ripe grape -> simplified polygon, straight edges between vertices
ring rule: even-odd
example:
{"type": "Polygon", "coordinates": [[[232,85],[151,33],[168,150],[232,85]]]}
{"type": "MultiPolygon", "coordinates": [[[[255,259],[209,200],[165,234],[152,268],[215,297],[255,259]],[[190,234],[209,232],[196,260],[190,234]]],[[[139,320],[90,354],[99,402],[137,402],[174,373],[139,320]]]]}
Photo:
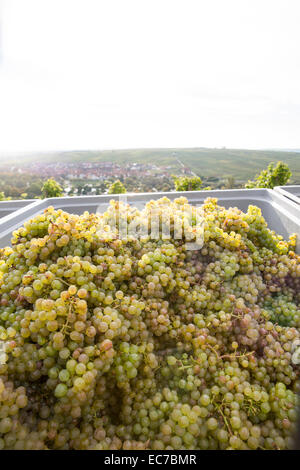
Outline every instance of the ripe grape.
{"type": "Polygon", "coordinates": [[[220,207],[215,199],[207,199],[201,209],[190,205],[184,197],[170,201],[163,198],[148,203],[142,211],[112,200],[106,213],[74,215],[50,207],[13,233],[12,247],[0,250],[0,339],[1,343],[0,380],[0,449],[85,449],[108,450],[236,449],[287,449],[292,447],[296,428],[299,368],[296,354],[300,339],[300,257],[295,252],[295,236],[286,241],[269,230],[259,208],[250,205],[247,212],[220,207]],[[198,215],[203,218],[203,245],[189,251],[188,236],[200,230],[198,215]],[[141,237],[117,237],[129,221],[146,230],[141,237]],[[183,219],[187,231],[179,238],[177,229],[183,219]],[[170,222],[170,239],[165,238],[166,215],[170,222]],[[149,230],[149,216],[153,213],[151,229],[159,235],[152,238],[149,230]]]}

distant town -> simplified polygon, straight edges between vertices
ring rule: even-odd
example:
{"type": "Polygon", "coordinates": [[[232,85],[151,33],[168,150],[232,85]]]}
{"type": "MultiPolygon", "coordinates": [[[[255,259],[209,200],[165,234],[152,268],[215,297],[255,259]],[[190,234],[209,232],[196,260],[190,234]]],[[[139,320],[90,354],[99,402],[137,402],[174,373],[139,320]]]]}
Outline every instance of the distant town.
{"type": "MultiPolygon", "coordinates": [[[[155,174],[162,177],[170,177],[170,167],[159,167],[154,164],[130,163],[122,166],[113,162],[45,162],[41,161],[23,165],[20,167],[11,166],[9,171],[17,171],[19,174],[24,173],[33,175],[37,175],[43,178],[51,177],[72,180],[78,179],[103,181],[110,178],[142,177],[149,176],[155,174]]],[[[188,168],[184,167],[182,172],[185,174],[192,174],[188,168]]]]}
{"type": "Polygon", "coordinates": [[[143,149],[109,150],[93,151],[95,150],[48,152],[10,157],[2,156],[0,163],[0,199],[16,199],[23,198],[30,199],[43,197],[42,187],[49,178],[53,178],[60,186],[62,194],[67,196],[80,195],[98,195],[108,193],[111,185],[116,181],[120,181],[127,192],[154,192],[175,191],[176,187],[174,178],[198,178],[196,187],[203,189],[220,189],[243,188],[272,162],[284,161],[289,167],[291,171],[290,184],[300,184],[300,158],[299,153],[290,151],[250,150],[219,148],[211,149],[203,148],[171,149],[143,149]]]}
{"type": "MultiPolygon", "coordinates": [[[[173,176],[197,176],[193,170],[178,159],[177,166],[168,165],[160,166],[156,164],[134,162],[126,163],[122,165],[115,162],[63,162],[33,161],[20,165],[7,163],[0,165],[0,189],[6,196],[14,198],[25,197],[34,198],[40,196],[40,190],[43,181],[49,178],[53,178],[61,184],[65,195],[81,195],[104,194],[108,192],[109,184],[116,180],[120,180],[129,192],[140,192],[171,191],[175,190],[173,180],[173,176]]],[[[219,179],[213,177],[206,180],[215,186],[219,179]]]]}

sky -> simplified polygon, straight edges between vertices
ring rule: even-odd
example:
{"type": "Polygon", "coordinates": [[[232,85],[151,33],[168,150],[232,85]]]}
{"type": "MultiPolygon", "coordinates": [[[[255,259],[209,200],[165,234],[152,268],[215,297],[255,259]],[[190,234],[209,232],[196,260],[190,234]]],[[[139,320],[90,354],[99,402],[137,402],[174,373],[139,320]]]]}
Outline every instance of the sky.
{"type": "Polygon", "coordinates": [[[300,0],[4,0],[0,1],[0,152],[20,152],[57,150],[159,147],[293,148],[300,148],[300,0]]]}

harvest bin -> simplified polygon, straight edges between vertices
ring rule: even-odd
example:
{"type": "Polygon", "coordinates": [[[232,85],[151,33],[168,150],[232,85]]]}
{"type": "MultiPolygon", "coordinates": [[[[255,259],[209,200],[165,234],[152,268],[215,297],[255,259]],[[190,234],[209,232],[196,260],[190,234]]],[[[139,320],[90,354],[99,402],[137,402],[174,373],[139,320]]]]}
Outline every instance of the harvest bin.
{"type": "Polygon", "coordinates": [[[13,213],[21,208],[22,208],[31,204],[37,200],[33,199],[20,199],[22,200],[17,200],[1,201],[0,204],[0,218],[2,218],[8,215],[13,213]]]}
{"type": "Polygon", "coordinates": [[[279,193],[290,199],[298,204],[300,204],[300,185],[292,185],[290,186],[281,186],[275,187],[275,190],[279,193]]]}
{"type": "MultiPolygon", "coordinates": [[[[274,230],[286,239],[293,233],[297,233],[299,238],[297,244],[297,252],[300,252],[300,207],[278,192],[268,189],[254,189],[240,190],[222,190],[162,193],[130,193],[126,194],[127,202],[141,209],[147,201],[157,199],[165,196],[172,200],[184,196],[193,204],[202,204],[207,197],[213,197],[218,199],[219,203],[227,208],[232,207],[237,207],[243,211],[247,211],[249,205],[254,205],[260,207],[270,229],[274,230]]],[[[81,214],[85,211],[94,212],[98,211],[101,212],[105,211],[108,206],[110,200],[125,196],[126,195],[104,195],[100,196],[87,196],[73,197],[51,198],[37,201],[0,220],[0,248],[10,244],[12,232],[22,225],[25,221],[40,213],[49,206],[53,206],[56,209],[62,209],[70,213],[81,214]]]]}

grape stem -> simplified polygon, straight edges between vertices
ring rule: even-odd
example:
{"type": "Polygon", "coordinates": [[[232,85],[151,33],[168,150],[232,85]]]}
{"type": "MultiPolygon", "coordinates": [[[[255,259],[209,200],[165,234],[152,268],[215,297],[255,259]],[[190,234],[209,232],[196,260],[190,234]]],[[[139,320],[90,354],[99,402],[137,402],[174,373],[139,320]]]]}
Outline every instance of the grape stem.
{"type": "Polygon", "coordinates": [[[238,358],[242,358],[253,355],[254,353],[254,351],[252,351],[239,355],[238,356],[235,352],[231,354],[229,354],[219,355],[215,348],[208,344],[206,346],[213,351],[219,360],[225,358],[231,358],[233,359],[238,358]]]}
{"type": "Polygon", "coordinates": [[[219,413],[220,414],[221,414],[223,420],[227,428],[230,435],[233,435],[233,433],[230,427],[227,419],[222,409],[221,408],[223,405],[223,400],[220,404],[214,403],[215,407],[219,413]]]}
{"type": "Polygon", "coordinates": [[[71,285],[64,280],[64,279],[57,277],[54,279],[58,280],[63,283],[67,285],[68,286],[69,286],[71,285]]]}

